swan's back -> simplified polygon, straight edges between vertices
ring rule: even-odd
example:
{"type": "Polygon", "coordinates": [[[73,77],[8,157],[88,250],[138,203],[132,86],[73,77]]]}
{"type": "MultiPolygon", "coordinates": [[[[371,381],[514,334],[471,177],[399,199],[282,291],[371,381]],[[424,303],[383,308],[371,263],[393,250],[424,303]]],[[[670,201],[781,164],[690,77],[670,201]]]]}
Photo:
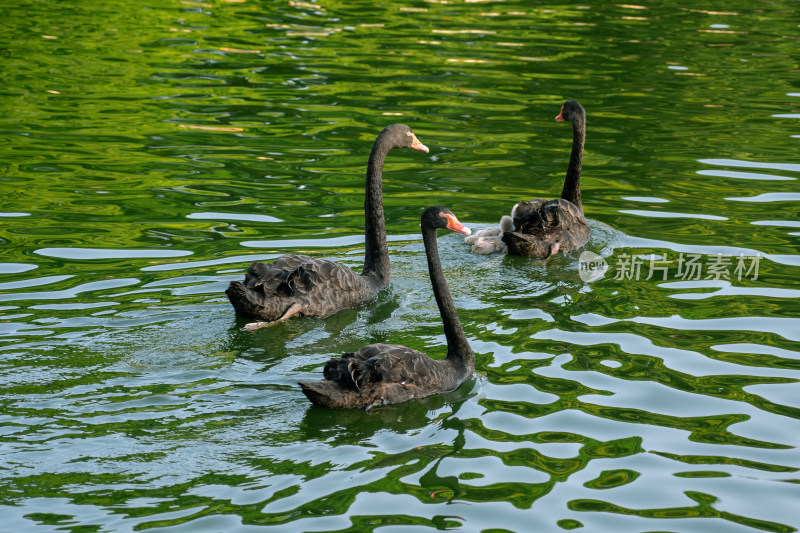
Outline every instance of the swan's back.
{"type": "Polygon", "coordinates": [[[546,258],[558,251],[568,253],[578,249],[588,241],[590,234],[590,228],[581,209],[569,200],[559,199],[550,200],[538,199],[520,202],[514,208],[514,223],[515,231],[504,233],[503,240],[510,254],[541,258],[546,258]]]}
{"type": "Polygon", "coordinates": [[[514,209],[514,226],[516,232],[527,233],[534,230],[562,228],[568,230],[586,223],[582,210],[570,201],[559,198],[552,200],[537,199],[519,202],[514,209]]]}
{"type": "Polygon", "coordinates": [[[366,346],[356,352],[346,353],[340,358],[330,359],[322,370],[326,381],[300,383],[302,389],[311,402],[322,407],[335,408],[369,408],[379,405],[398,403],[439,393],[454,390],[471,374],[472,368],[459,369],[451,360],[435,360],[420,352],[404,346],[379,343],[366,346]]]}
{"type": "Polygon", "coordinates": [[[380,287],[369,278],[356,273],[346,266],[333,261],[301,255],[284,255],[269,263],[253,262],[246,272],[244,282],[232,282],[225,293],[240,316],[270,320],[277,320],[291,304],[298,303],[303,309],[297,314],[305,316],[326,317],[342,309],[365,304],[374,300],[380,287]]]}

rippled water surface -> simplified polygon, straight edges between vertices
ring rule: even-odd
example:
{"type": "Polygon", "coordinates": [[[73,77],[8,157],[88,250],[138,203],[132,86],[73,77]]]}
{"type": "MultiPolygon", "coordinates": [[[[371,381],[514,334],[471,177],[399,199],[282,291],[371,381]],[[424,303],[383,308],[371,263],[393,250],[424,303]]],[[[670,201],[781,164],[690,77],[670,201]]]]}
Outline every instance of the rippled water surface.
{"type": "Polygon", "coordinates": [[[800,452],[800,247],[800,127],[800,16],[797,1],[756,1],[565,5],[516,1],[278,2],[242,1],[74,2],[20,0],[0,6],[0,354],[1,531],[387,531],[582,531],[787,532],[800,528],[800,452]],[[578,253],[542,260],[473,255],[456,233],[440,236],[442,263],[477,361],[476,375],[453,393],[371,411],[328,411],[309,405],[295,381],[319,379],[326,359],[378,340],[403,344],[443,357],[444,338],[426,272],[418,218],[427,205],[444,204],[473,229],[495,223],[517,200],[559,194],[570,148],[570,128],[552,120],[567,97],[581,101],[588,113],[582,196],[594,233],[586,248],[607,271],[591,281],[578,253]],[[303,318],[245,333],[222,292],[250,263],[293,251],[334,258],[358,269],[363,259],[363,184],[367,155],[378,130],[393,121],[409,124],[431,152],[392,151],[384,172],[384,198],[392,261],[392,284],[374,304],[320,319],[303,318]]]}

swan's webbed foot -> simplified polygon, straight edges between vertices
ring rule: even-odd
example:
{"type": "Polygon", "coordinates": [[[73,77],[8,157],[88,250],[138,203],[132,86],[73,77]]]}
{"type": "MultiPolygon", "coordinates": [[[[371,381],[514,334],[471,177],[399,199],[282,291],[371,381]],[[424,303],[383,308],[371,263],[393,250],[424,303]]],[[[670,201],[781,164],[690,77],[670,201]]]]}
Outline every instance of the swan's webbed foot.
{"type": "Polygon", "coordinates": [[[243,331],[253,331],[260,328],[270,326],[277,323],[278,321],[260,321],[256,322],[252,322],[247,324],[240,329],[243,331]]]}
{"type": "Polygon", "coordinates": [[[253,331],[260,328],[274,325],[299,314],[302,310],[302,305],[298,303],[294,303],[285,311],[281,317],[273,321],[261,321],[249,323],[242,327],[242,331],[253,331]]]}

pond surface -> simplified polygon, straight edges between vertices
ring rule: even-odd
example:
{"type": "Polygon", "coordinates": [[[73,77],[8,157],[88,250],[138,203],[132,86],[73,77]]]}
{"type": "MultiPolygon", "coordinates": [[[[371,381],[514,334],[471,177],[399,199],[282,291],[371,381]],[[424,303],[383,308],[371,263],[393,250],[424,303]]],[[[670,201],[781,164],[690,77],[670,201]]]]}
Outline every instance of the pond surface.
{"type": "Polygon", "coordinates": [[[0,7],[0,245],[1,531],[353,531],[581,531],[786,532],[800,528],[800,384],[800,186],[800,18],[796,1],[685,2],[579,5],[506,1],[322,2],[194,1],[71,3],[25,0],[0,7]],[[472,254],[458,234],[440,236],[442,262],[468,338],[477,356],[476,375],[453,393],[368,412],[312,408],[295,383],[319,378],[326,359],[380,340],[444,356],[444,338],[426,272],[418,218],[427,205],[444,204],[473,230],[495,223],[518,200],[559,195],[569,153],[571,129],[552,120],[568,97],[582,102],[588,115],[582,187],[593,235],[586,247],[608,271],[585,283],[578,253],[541,260],[472,254]],[[393,151],[384,169],[384,198],[392,261],[392,284],[374,304],[321,319],[303,318],[245,333],[222,292],[252,262],[291,252],[333,258],[359,269],[363,256],[363,186],[367,155],[378,130],[393,121],[409,124],[431,152],[393,151]]]}

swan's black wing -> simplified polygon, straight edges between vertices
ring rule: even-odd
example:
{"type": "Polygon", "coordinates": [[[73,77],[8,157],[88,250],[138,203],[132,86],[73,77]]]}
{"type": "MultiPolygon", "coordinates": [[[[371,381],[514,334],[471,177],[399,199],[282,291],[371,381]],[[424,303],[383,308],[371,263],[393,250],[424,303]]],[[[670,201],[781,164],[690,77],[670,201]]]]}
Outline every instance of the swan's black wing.
{"type": "Polygon", "coordinates": [[[238,315],[276,321],[292,304],[300,304],[303,308],[298,314],[308,316],[325,317],[339,310],[367,303],[375,298],[377,291],[367,280],[344,265],[333,261],[300,255],[284,255],[269,263],[253,262],[246,271],[244,283],[233,282],[226,292],[238,315]]]}
{"type": "Polygon", "coordinates": [[[340,358],[329,359],[324,368],[325,381],[300,383],[304,393],[315,405],[338,408],[349,407],[370,407],[378,405],[397,403],[455,389],[467,377],[452,368],[447,362],[434,360],[422,353],[404,346],[379,343],[366,346],[356,352],[346,353],[340,358]]]}
{"type": "Polygon", "coordinates": [[[255,290],[259,290],[266,295],[273,294],[297,298],[301,298],[318,291],[335,292],[340,291],[347,292],[360,289],[363,284],[363,279],[348,267],[338,262],[299,255],[284,255],[270,263],[252,262],[245,275],[245,287],[255,290]]]}
{"type": "Polygon", "coordinates": [[[277,293],[279,288],[285,286],[288,277],[299,267],[306,262],[315,260],[309,256],[299,255],[284,255],[271,262],[266,263],[260,262],[252,262],[249,266],[245,274],[244,286],[249,289],[258,290],[264,294],[270,294],[277,293]]]}
{"type": "Polygon", "coordinates": [[[560,227],[568,231],[575,226],[585,225],[586,223],[582,210],[573,203],[563,199],[548,200],[536,199],[537,200],[519,202],[514,210],[514,223],[515,231],[525,233],[538,229],[556,228],[560,227]]]}
{"type": "Polygon", "coordinates": [[[543,217],[542,208],[547,201],[543,199],[536,199],[529,201],[521,201],[516,205],[512,211],[514,226],[515,231],[520,231],[524,227],[543,227],[547,224],[543,217]]]}
{"type": "Polygon", "coordinates": [[[354,390],[361,390],[371,383],[399,383],[417,381],[425,381],[430,375],[430,363],[434,361],[420,352],[401,345],[379,343],[366,346],[356,352],[346,353],[339,359],[331,359],[325,366],[323,373],[326,379],[337,382],[342,386],[354,390]]]}
{"type": "Polygon", "coordinates": [[[428,390],[427,394],[450,390],[461,381],[454,382],[453,369],[443,361],[435,360],[420,352],[404,346],[379,343],[366,346],[355,352],[344,354],[340,359],[331,359],[325,366],[323,373],[326,379],[337,382],[342,386],[356,391],[367,389],[371,386],[385,384],[397,384],[409,387],[419,387],[428,390]]]}
{"type": "Polygon", "coordinates": [[[590,235],[590,229],[581,209],[571,202],[563,199],[548,200],[537,199],[529,202],[519,202],[514,210],[514,223],[515,231],[504,233],[503,240],[508,247],[510,254],[541,258],[546,258],[556,252],[571,252],[586,244],[590,235]]]}

